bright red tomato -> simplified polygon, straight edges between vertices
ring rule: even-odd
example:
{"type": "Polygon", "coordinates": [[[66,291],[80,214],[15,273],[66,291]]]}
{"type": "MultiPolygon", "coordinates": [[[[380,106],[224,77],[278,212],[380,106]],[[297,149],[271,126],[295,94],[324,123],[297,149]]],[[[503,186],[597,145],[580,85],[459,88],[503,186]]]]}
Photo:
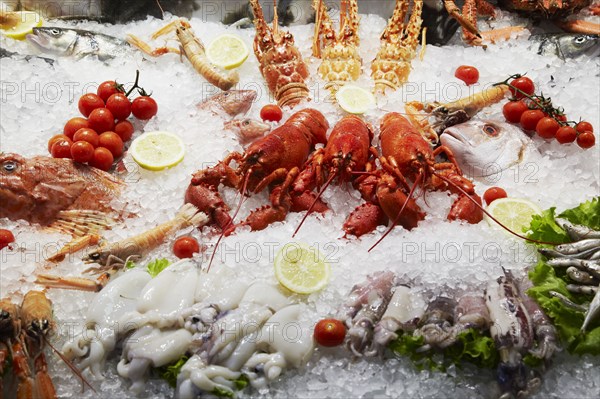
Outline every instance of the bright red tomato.
{"type": "Polygon", "coordinates": [[[536,126],[536,131],[539,136],[546,139],[551,139],[555,137],[558,130],[560,126],[558,122],[554,118],[548,117],[544,117],[540,119],[536,126]]]}
{"type": "Polygon", "coordinates": [[[173,246],[173,251],[176,256],[181,259],[186,258],[191,258],[194,253],[200,253],[200,247],[198,242],[195,238],[186,236],[185,237],[181,237],[176,240],[173,246]]]}
{"type": "Polygon", "coordinates": [[[94,148],[98,146],[99,144],[99,137],[97,133],[92,129],[87,128],[83,128],[78,130],[73,137],[74,142],[80,141],[84,141],[90,143],[94,148]]]}
{"type": "Polygon", "coordinates": [[[156,101],[152,98],[148,96],[141,96],[134,99],[132,103],[131,111],[135,117],[141,120],[147,120],[151,118],[157,114],[158,107],[156,101]]]}
{"type": "Polygon", "coordinates": [[[92,93],[87,93],[82,96],[79,100],[78,105],[79,110],[83,116],[88,117],[93,110],[99,108],[103,108],[105,105],[104,101],[97,95],[92,93]]]}
{"type": "Polygon", "coordinates": [[[494,200],[501,198],[506,198],[507,194],[505,190],[499,187],[491,187],[485,191],[483,198],[487,205],[491,204],[494,200]]]}
{"type": "Polygon", "coordinates": [[[262,120],[269,121],[278,122],[282,119],[283,113],[281,109],[278,105],[272,104],[268,104],[263,107],[260,112],[260,116],[262,120]]]}
{"type": "Polygon", "coordinates": [[[72,144],[71,149],[71,155],[72,159],[76,162],[82,163],[86,163],[92,161],[94,157],[94,146],[86,141],[77,141],[72,144]]]}
{"type": "Polygon", "coordinates": [[[587,131],[593,132],[593,125],[592,127],[591,123],[584,121],[580,121],[576,126],[576,131],[580,133],[587,131]]]}
{"type": "Polygon", "coordinates": [[[535,130],[537,124],[541,119],[545,117],[543,111],[539,110],[526,110],[522,115],[520,119],[520,123],[524,130],[535,130]]]}
{"type": "Polygon", "coordinates": [[[97,94],[102,100],[106,102],[112,95],[120,92],[117,85],[115,81],[106,81],[102,83],[101,83],[98,88],[97,90],[97,94]]]}
{"type": "Polygon", "coordinates": [[[111,152],[107,149],[103,147],[99,147],[94,150],[94,157],[90,163],[91,166],[95,167],[104,171],[110,170],[114,161],[114,158],[111,152]]]}
{"type": "Polygon", "coordinates": [[[4,248],[15,241],[15,238],[13,234],[10,230],[4,229],[0,229],[0,250],[4,248]]]}
{"type": "Polygon", "coordinates": [[[110,110],[115,118],[121,120],[125,120],[131,113],[131,103],[127,97],[122,93],[116,93],[109,97],[106,103],[106,108],[110,110]]]}
{"type": "Polygon", "coordinates": [[[116,133],[111,131],[107,131],[99,135],[99,147],[103,147],[109,150],[115,159],[123,154],[124,144],[122,140],[116,133]]]}
{"type": "Polygon", "coordinates": [[[82,128],[87,128],[89,127],[87,119],[80,117],[74,117],[69,120],[65,125],[63,131],[63,133],[71,139],[73,139],[73,137],[76,131],[82,128]]]}
{"type": "Polygon", "coordinates": [[[58,140],[51,146],[51,155],[55,158],[71,158],[71,154],[70,149],[72,145],[72,140],[58,140]]]}
{"type": "Polygon", "coordinates": [[[503,107],[503,114],[505,118],[508,122],[515,123],[519,123],[521,117],[524,112],[528,110],[528,106],[522,101],[516,100],[518,101],[510,101],[506,103],[503,107]]]}
{"type": "Polygon", "coordinates": [[[58,141],[65,140],[68,142],[72,142],[72,140],[70,138],[63,134],[58,134],[54,136],[50,138],[50,139],[48,142],[48,152],[51,153],[52,146],[58,141]]]}
{"type": "Polygon", "coordinates": [[[454,76],[459,79],[463,81],[468,85],[471,85],[477,83],[479,79],[479,73],[478,69],[472,66],[462,65],[456,69],[454,76]]]}
{"type": "Polygon", "coordinates": [[[587,149],[593,147],[595,144],[595,137],[592,131],[586,131],[579,134],[577,138],[577,144],[582,148],[587,149]]]}
{"type": "Polygon", "coordinates": [[[105,108],[98,108],[91,112],[88,119],[89,127],[98,133],[102,133],[108,131],[112,131],[114,128],[114,117],[111,111],[105,108]]]}
{"type": "Polygon", "coordinates": [[[524,76],[519,78],[512,80],[509,84],[514,87],[510,87],[511,94],[514,98],[519,99],[526,97],[521,91],[529,95],[533,95],[535,91],[535,86],[533,82],[530,78],[524,76]],[[519,91],[515,89],[521,90],[519,91]]]}
{"type": "Polygon", "coordinates": [[[555,136],[558,142],[562,144],[571,143],[575,141],[577,137],[577,134],[576,129],[570,126],[561,126],[557,131],[555,136]]]}
{"type": "Polygon", "coordinates": [[[124,121],[120,121],[115,125],[114,132],[120,136],[123,142],[126,142],[130,140],[134,132],[134,128],[131,122],[130,122],[126,120],[122,120],[124,121]]]}
{"type": "Polygon", "coordinates": [[[322,319],[316,325],[314,331],[314,337],[317,343],[322,346],[329,347],[337,346],[343,343],[346,333],[346,327],[342,322],[336,319],[322,319]]]}

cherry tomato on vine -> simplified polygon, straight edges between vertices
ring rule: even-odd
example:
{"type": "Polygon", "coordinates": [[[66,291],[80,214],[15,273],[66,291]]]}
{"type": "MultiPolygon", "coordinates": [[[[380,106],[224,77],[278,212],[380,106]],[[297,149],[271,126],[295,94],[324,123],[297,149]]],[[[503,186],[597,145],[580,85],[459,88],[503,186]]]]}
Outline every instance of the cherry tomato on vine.
{"type": "Polygon", "coordinates": [[[116,82],[114,81],[106,81],[102,83],[98,87],[97,91],[97,95],[105,102],[114,94],[122,92],[118,89],[116,82]]]}
{"type": "Polygon", "coordinates": [[[15,241],[15,238],[13,234],[10,230],[4,229],[0,229],[0,250],[4,248],[15,241]]]}
{"type": "Polygon", "coordinates": [[[580,121],[576,126],[576,131],[580,133],[587,131],[592,132],[594,131],[592,126],[591,123],[584,121],[580,121]]]}
{"type": "Polygon", "coordinates": [[[120,136],[124,143],[130,140],[134,132],[134,128],[131,122],[124,120],[125,121],[120,121],[116,124],[114,128],[114,132],[120,136]]]}
{"type": "Polygon", "coordinates": [[[51,150],[51,155],[55,158],[71,158],[71,154],[70,150],[72,145],[72,141],[70,140],[58,140],[52,145],[51,150]]]}
{"type": "Polygon", "coordinates": [[[268,104],[263,107],[260,112],[260,116],[262,120],[267,121],[279,122],[282,119],[283,113],[281,109],[278,105],[272,104],[268,104]]]}
{"type": "Polygon", "coordinates": [[[561,115],[556,115],[556,119],[561,122],[566,122],[568,118],[567,117],[565,114],[559,114],[561,115]]]}
{"type": "Polygon", "coordinates": [[[535,130],[537,124],[541,119],[545,117],[544,112],[540,110],[526,110],[522,115],[520,119],[520,123],[524,130],[535,130]]]}
{"type": "Polygon", "coordinates": [[[72,140],[70,138],[63,134],[57,134],[49,139],[48,144],[48,152],[51,153],[52,153],[52,147],[55,143],[59,141],[64,140],[68,142],[72,142],[72,140]]]}
{"type": "Polygon", "coordinates": [[[106,102],[106,108],[111,111],[115,119],[123,120],[127,118],[131,113],[131,103],[124,93],[117,93],[110,96],[106,102]]]}
{"type": "Polygon", "coordinates": [[[577,133],[575,129],[573,127],[569,126],[561,126],[557,131],[555,136],[558,142],[562,144],[571,143],[575,141],[577,137],[577,133]]]}
{"type": "Polygon", "coordinates": [[[121,156],[123,152],[124,144],[122,140],[116,133],[111,131],[107,131],[99,135],[99,147],[103,147],[109,150],[114,158],[121,156]]]}
{"type": "Polygon", "coordinates": [[[513,123],[519,123],[521,117],[524,112],[528,110],[528,106],[522,101],[518,100],[516,101],[510,101],[506,103],[503,107],[503,114],[507,121],[513,123]]]}
{"type": "Polygon", "coordinates": [[[593,147],[595,144],[595,137],[592,131],[586,131],[579,134],[577,138],[577,144],[582,148],[587,149],[593,147]]]}
{"type": "Polygon", "coordinates": [[[71,139],[73,139],[74,134],[80,129],[89,127],[88,120],[84,118],[80,117],[75,117],[68,120],[64,127],[63,133],[71,139]]]}
{"type": "Polygon", "coordinates": [[[505,190],[499,187],[491,187],[485,191],[483,198],[487,205],[489,205],[495,200],[501,198],[506,198],[507,194],[505,190]]]}
{"type": "Polygon", "coordinates": [[[72,159],[77,162],[82,163],[86,163],[91,161],[94,157],[94,146],[88,142],[84,141],[77,141],[72,144],[70,151],[72,159]]]}
{"type": "Polygon", "coordinates": [[[157,114],[158,107],[156,101],[152,98],[148,96],[141,96],[134,99],[132,103],[131,111],[135,117],[142,120],[146,120],[150,119],[157,114]]]}
{"type": "Polygon", "coordinates": [[[114,128],[114,117],[111,111],[106,108],[98,108],[91,112],[88,119],[89,127],[98,133],[102,133],[108,131],[112,131],[114,128]]]}
{"type": "Polygon", "coordinates": [[[559,123],[555,119],[551,117],[542,117],[536,125],[536,131],[539,136],[546,139],[550,139],[555,137],[557,132],[560,127],[559,123]]]}
{"type": "Polygon", "coordinates": [[[173,251],[176,256],[181,259],[186,258],[191,258],[194,253],[200,252],[200,247],[198,242],[195,238],[186,236],[185,237],[181,237],[176,240],[173,246],[173,251]]]}
{"type": "Polygon", "coordinates": [[[114,161],[114,158],[111,152],[107,149],[103,147],[99,147],[94,150],[94,158],[90,161],[90,165],[104,171],[108,171],[111,168],[114,161]]]}
{"type": "Polygon", "coordinates": [[[98,146],[99,144],[99,137],[97,133],[92,129],[86,128],[82,128],[77,131],[73,137],[73,141],[77,142],[78,141],[84,141],[90,143],[94,148],[98,146]]]}
{"type": "Polygon", "coordinates": [[[514,98],[519,99],[526,97],[524,94],[514,89],[516,88],[529,95],[533,95],[535,91],[535,86],[533,82],[530,78],[522,76],[522,77],[512,80],[509,84],[514,87],[510,87],[511,94],[514,98]]]}
{"type": "Polygon", "coordinates": [[[346,327],[342,322],[336,319],[322,319],[316,325],[314,331],[314,337],[317,343],[322,346],[329,347],[337,346],[343,343],[346,333],[346,327]]]}
{"type": "Polygon", "coordinates": [[[92,93],[87,93],[80,97],[78,104],[79,110],[83,116],[88,117],[92,111],[98,108],[103,108],[105,105],[104,101],[97,95],[92,93]]]}
{"type": "Polygon", "coordinates": [[[479,71],[474,66],[460,65],[456,70],[454,76],[459,79],[463,81],[468,85],[471,85],[478,82],[479,78],[479,71]]]}

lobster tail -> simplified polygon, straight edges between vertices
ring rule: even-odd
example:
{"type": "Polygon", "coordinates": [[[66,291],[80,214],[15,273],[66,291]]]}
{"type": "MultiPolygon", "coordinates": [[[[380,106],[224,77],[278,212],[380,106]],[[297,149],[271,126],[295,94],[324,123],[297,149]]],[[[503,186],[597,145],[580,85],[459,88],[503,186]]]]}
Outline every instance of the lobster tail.
{"type": "Polygon", "coordinates": [[[275,94],[275,97],[279,106],[282,107],[288,106],[291,108],[309,97],[309,90],[307,86],[304,82],[291,82],[280,88],[278,90],[275,94]]]}

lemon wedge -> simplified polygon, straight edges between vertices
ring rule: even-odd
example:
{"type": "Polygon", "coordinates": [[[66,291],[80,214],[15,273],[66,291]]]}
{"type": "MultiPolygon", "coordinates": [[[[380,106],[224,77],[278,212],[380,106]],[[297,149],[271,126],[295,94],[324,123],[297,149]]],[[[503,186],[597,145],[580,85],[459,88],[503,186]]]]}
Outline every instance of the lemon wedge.
{"type": "Polygon", "coordinates": [[[38,13],[30,11],[18,11],[16,12],[7,12],[0,15],[0,33],[8,37],[19,40],[24,40],[27,34],[31,34],[34,27],[41,27],[43,23],[43,19],[38,13]]]}
{"type": "Polygon", "coordinates": [[[214,39],[208,46],[206,50],[206,54],[210,62],[217,66],[226,69],[232,69],[241,66],[248,57],[249,53],[247,46],[239,36],[231,34],[222,34],[214,39]]]}
{"type": "Polygon", "coordinates": [[[341,108],[345,111],[352,114],[362,114],[376,107],[376,100],[372,93],[363,88],[352,85],[343,85],[336,93],[336,99],[341,108]]]}
{"type": "Polygon", "coordinates": [[[330,275],[330,265],[324,260],[324,256],[316,249],[305,244],[293,242],[285,245],[276,255],[274,265],[275,271],[275,275],[280,284],[291,291],[300,294],[309,294],[320,290],[327,285],[330,275]]]}
{"type": "MultiPolygon", "coordinates": [[[[529,227],[533,215],[539,215],[542,213],[542,209],[534,203],[526,199],[512,198],[501,198],[493,201],[486,209],[491,215],[510,229],[515,232],[519,233],[523,232],[523,229],[529,227]]],[[[490,225],[498,225],[488,216],[484,214],[484,217],[490,225]]]]}
{"type": "Polygon", "coordinates": [[[175,166],[183,160],[185,153],[185,149],[184,144],[180,138],[172,133],[164,131],[146,132],[133,141],[129,150],[135,162],[145,169],[157,171],[167,168],[175,166]]]}

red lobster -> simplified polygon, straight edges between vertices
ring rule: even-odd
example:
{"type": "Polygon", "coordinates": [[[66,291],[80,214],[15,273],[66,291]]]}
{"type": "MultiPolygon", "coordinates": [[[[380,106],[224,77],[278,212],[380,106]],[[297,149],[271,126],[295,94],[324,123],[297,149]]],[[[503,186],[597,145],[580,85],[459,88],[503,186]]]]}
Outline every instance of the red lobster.
{"type": "Polygon", "coordinates": [[[415,227],[425,215],[412,197],[416,186],[429,190],[448,190],[459,195],[448,214],[448,220],[462,219],[474,224],[480,222],[483,217],[480,197],[475,193],[473,183],[464,177],[450,149],[444,146],[432,150],[430,145],[407,119],[397,113],[389,113],[382,118],[380,138],[382,154],[380,158],[382,169],[358,179],[356,183],[364,198],[372,203],[360,205],[348,218],[344,226],[347,234],[359,235],[372,231],[384,219],[377,208],[379,207],[393,222],[391,227],[371,249],[381,241],[395,225],[399,224],[409,230],[415,227]],[[435,157],[443,152],[450,162],[436,162],[435,157]],[[477,202],[480,206],[476,206],[473,201],[477,202]],[[412,180],[412,187],[408,182],[412,180]]]}
{"type": "Polygon", "coordinates": [[[244,154],[233,152],[215,166],[196,172],[186,193],[185,201],[193,204],[208,215],[213,222],[223,229],[223,234],[227,235],[234,231],[237,226],[248,225],[253,230],[261,230],[274,222],[283,220],[296,200],[300,203],[311,203],[315,196],[293,189],[293,195],[289,192],[302,167],[316,144],[326,142],[326,133],[329,127],[327,120],[319,111],[312,109],[304,109],[292,115],[285,123],[251,144],[244,154]],[[228,213],[229,209],[220,197],[216,189],[219,184],[237,188],[244,196],[247,191],[259,192],[268,186],[276,185],[271,192],[271,205],[267,205],[253,211],[248,218],[236,226],[228,213]],[[235,170],[229,165],[234,159],[238,166],[235,170]]]}

